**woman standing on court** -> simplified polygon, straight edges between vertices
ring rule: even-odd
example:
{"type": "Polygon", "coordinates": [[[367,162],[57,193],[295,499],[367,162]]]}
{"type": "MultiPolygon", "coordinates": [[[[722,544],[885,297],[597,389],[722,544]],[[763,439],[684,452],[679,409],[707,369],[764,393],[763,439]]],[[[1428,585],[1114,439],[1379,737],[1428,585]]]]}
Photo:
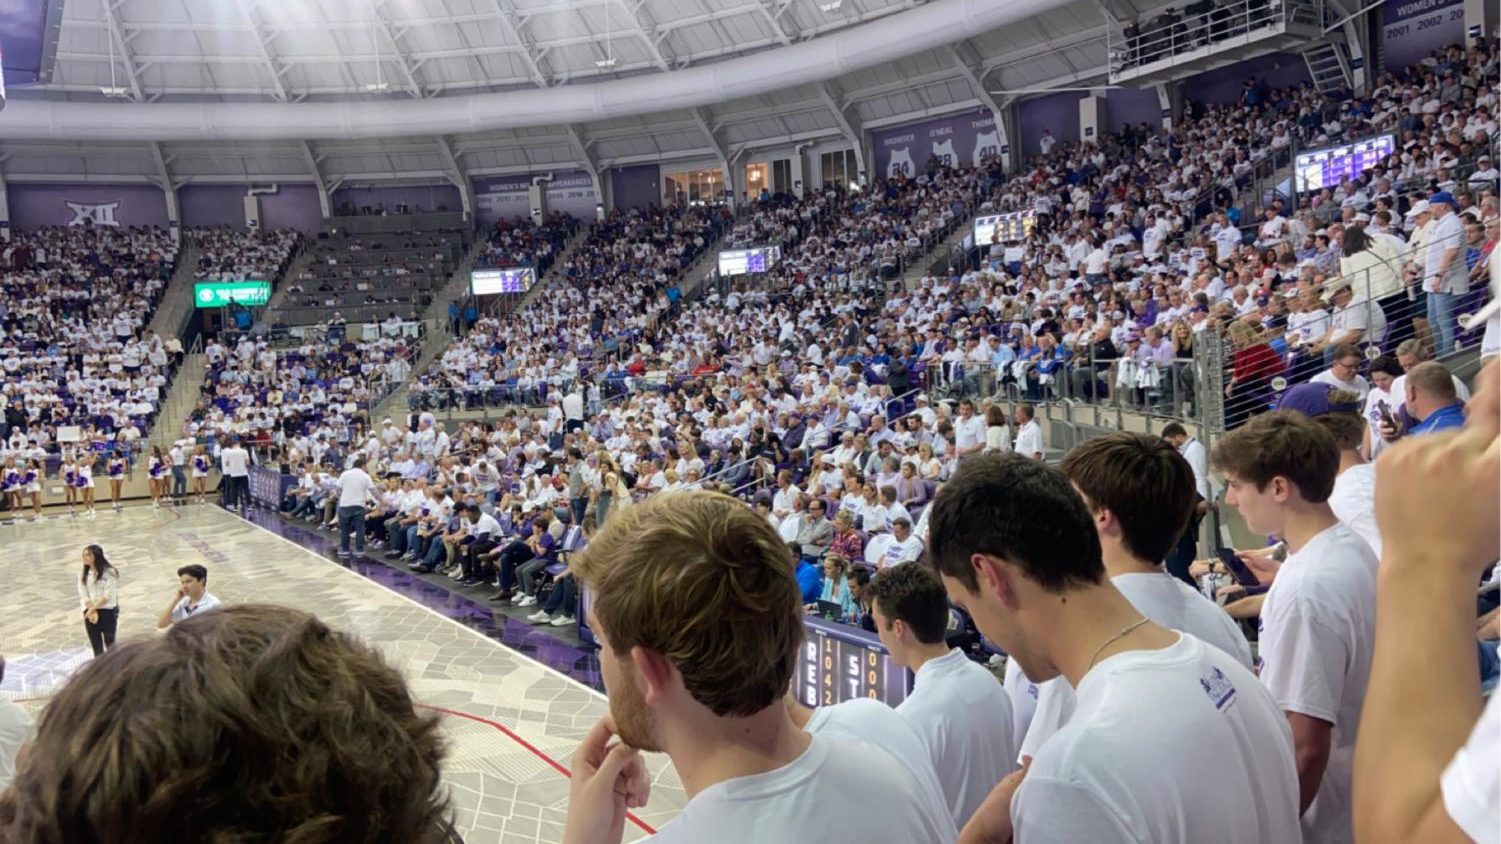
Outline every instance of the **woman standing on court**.
{"type": "Polygon", "coordinates": [[[77,587],[82,607],[86,630],[94,655],[98,656],[114,644],[118,621],[117,591],[119,574],[117,568],[108,562],[101,547],[97,545],[89,545],[82,552],[83,567],[78,578],[77,587]]]}

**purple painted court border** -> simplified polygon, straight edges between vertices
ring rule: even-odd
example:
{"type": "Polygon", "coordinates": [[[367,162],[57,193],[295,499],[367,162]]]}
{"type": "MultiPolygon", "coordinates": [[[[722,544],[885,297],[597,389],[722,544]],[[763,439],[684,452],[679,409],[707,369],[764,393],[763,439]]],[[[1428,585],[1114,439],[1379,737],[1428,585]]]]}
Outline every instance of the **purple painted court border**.
{"type": "MultiPolygon", "coordinates": [[[[343,561],[337,557],[337,539],[297,522],[286,520],[274,512],[250,507],[241,517],[275,533],[307,550],[345,567],[392,591],[407,597],[478,632],[508,648],[538,661],[597,691],[605,691],[597,654],[580,643],[572,643],[553,634],[558,628],[533,625],[437,582],[440,578],[422,578],[375,557],[365,556],[343,561]]],[[[560,628],[570,635],[573,628],[560,628]]]]}

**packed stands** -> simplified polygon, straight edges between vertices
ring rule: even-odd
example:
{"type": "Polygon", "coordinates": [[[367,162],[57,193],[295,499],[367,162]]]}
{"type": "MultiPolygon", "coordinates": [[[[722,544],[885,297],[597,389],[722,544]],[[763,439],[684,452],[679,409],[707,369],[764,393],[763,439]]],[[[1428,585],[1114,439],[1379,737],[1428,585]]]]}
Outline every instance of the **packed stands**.
{"type": "Polygon", "coordinates": [[[224,227],[192,230],[189,235],[197,242],[200,254],[194,277],[200,281],[277,280],[285,273],[302,243],[301,233],[294,230],[254,230],[243,232],[224,227]]]}
{"type": "Polygon", "coordinates": [[[579,224],[575,218],[565,214],[554,213],[547,215],[541,226],[529,219],[499,220],[494,224],[488,239],[482,243],[475,257],[475,268],[505,268],[530,266],[535,268],[539,279],[552,265],[569,237],[576,231],[579,224]]]}

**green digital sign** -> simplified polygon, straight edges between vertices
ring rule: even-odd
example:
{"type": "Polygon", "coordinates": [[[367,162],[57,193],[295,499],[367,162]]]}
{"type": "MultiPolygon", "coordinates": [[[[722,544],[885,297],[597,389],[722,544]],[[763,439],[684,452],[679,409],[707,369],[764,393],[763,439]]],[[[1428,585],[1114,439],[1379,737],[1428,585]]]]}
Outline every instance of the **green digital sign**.
{"type": "Polygon", "coordinates": [[[210,281],[194,283],[194,302],[196,308],[201,309],[228,307],[233,301],[250,307],[267,305],[271,295],[271,283],[262,279],[225,282],[210,281]]]}

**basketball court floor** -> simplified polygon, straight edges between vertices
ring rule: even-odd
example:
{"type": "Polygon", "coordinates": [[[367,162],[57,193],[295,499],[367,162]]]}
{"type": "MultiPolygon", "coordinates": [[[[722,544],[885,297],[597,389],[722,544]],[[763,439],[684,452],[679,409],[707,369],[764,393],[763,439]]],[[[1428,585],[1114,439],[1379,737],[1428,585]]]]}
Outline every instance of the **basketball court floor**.
{"type": "MultiPolygon", "coordinates": [[[[608,707],[599,687],[596,658],[488,607],[375,561],[339,564],[327,535],[286,526],[275,515],[256,512],[248,522],[214,506],[188,506],[174,509],[128,508],[120,513],[101,511],[95,520],[52,516],[38,524],[0,525],[0,651],[8,660],[0,695],[38,711],[69,674],[91,656],[77,604],[75,585],[83,546],[98,543],[121,571],[119,640],[155,635],[155,621],[176,588],[176,568],[198,562],[209,568],[208,590],[228,603],[269,602],[299,608],[380,648],[407,678],[419,704],[440,714],[451,746],[445,767],[458,828],[468,842],[561,842],[568,794],[567,769],[575,746],[608,707]]],[[[651,800],[626,823],[626,840],[638,840],[670,820],[686,802],[679,781],[663,756],[647,757],[653,776],[651,800]]]]}

